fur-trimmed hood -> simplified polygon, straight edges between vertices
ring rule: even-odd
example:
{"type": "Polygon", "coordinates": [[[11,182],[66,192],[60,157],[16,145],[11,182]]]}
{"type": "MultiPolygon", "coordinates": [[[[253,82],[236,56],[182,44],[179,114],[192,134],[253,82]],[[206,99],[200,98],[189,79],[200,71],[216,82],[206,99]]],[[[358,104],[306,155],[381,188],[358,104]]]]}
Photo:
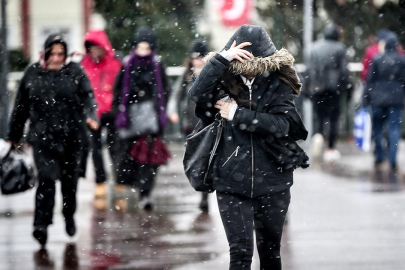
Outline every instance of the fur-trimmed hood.
{"type": "MultiPolygon", "coordinates": [[[[253,54],[254,58],[250,60],[246,60],[242,63],[236,60],[231,61],[229,68],[229,72],[233,74],[247,74],[253,76],[259,76],[267,72],[276,72],[281,80],[293,88],[295,94],[299,95],[301,90],[302,84],[294,68],[294,57],[285,49],[277,50],[269,35],[267,33],[263,27],[254,25],[243,25],[235,32],[223,49],[224,50],[229,50],[233,43],[240,44],[244,42],[250,42],[251,46],[245,46],[243,49],[248,51],[253,54]]],[[[217,53],[213,52],[207,55],[205,61],[207,62],[217,53]]]]}
{"type": "MultiPolygon", "coordinates": [[[[261,75],[266,72],[274,72],[280,70],[281,67],[285,66],[293,68],[293,66],[295,59],[286,49],[282,48],[282,49],[277,51],[273,54],[269,56],[265,57],[254,57],[254,59],[249,60],[242,63],[236,60],[235,60],[230,63],[229,72],[236,74],[249,74],[253,76],[257,76],[261,75]]],[[[203,59],[207,62],[218,52],[211,52],[203,59]]]]}
{"type": "MultiPolygon", "coordinates": [[[[293,65],[295,60],[293,56],[284,48],[267,57],[256,57],[243,63],[236,60],[233,60],[230,64],[229,68],[229,72],[235,74],[248,74],[254,76],[259,76],[267,72],[276,72],[281,80],[293,88],[295,94],[299,96],[301,92],[302,86],[301,80],[299,78],[293,65]]],[[[204,59],[207,63],[217,52],[210,52],[204,59]]]]}

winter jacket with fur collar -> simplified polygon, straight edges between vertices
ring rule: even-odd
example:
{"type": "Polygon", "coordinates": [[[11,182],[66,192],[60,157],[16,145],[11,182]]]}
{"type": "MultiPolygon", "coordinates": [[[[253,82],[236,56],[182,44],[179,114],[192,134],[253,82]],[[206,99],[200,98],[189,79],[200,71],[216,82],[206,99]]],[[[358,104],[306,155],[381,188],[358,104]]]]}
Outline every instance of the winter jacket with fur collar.
{"type": "Polygon", "coordinates": [[[229,122],[224,120],[224,128],[220,144],[209,175],[214,189],[221,192],[227,192],[253,198],[288,189],[293,183],[293,170],[298,167],[308,167],[308,157],[295,141],[307,138],[307,133],[294,104],[295,92],[290,86],[280,79],[276,72],[282,65],[293,65],[293,57],[285,50],[276,51],[270,38],[262,28],[256,26],[249,32],[249,26],[245,26],[241,34],[234,36],[230,41],[237,40],[237,44],[252,40],[253,44],[251,50],[256,57],[252,60],[240,64],[235,61],[230,62],[219,54],[213,54],[189,91],[189,96],[196,104],[196,115],[206,124],[212,123],[218,110],[213,107],[221,95],[228,92],[222,80],[224,72],[234,72],[238,83],[245,90],[240,97],[245,100],[250,100],[250,95],[248,87],[244,85],[238,74],[252,74],[256,76],[252,89],[252,108],[239,106],[233,120],[229,122]],[[260,50],[254,45],[255,40],[263,40],[259,45],[260,50]],[[263,46],[263,42],[267,42],[267,46],[263,46]]]}

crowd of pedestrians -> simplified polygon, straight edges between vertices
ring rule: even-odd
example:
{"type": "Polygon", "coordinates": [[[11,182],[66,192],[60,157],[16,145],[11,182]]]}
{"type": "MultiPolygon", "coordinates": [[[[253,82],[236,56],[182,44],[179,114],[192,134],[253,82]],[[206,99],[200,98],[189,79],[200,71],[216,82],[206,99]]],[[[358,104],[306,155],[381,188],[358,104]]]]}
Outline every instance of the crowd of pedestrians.
{"type": "MultiPolygon", "coordinates": [[[[260,26],[244,25],[238,29],[220,52],[211,52],[206,40],[198,39],[191,43],[183,74],[172,85],[166,73],[166,67],[158,53],[159,41],[155,31],[143,26],[135,33],[130,54],[121,60],[117,57],[106,33],[101,30],[92,30],[85,35],[83,46],[86,52],[79,64],[71,61],[68,45],[61,34],[52,34],[46,39],[41,60],[27,67],[21,80],[10,121],[8,141],[16,148],[23,137],[25,121],[31,121],[26,140],[32,147],[38,174],[33,231],[34,238],[43,246],[47,244],[48,226],[52,224],[57,180],[61,183],[66,234],[73,236],[76,232],[75,214],[78,179],[86,175],[86,163],[91,152],[95,173],[94,208],[101,211],[107,209],[107,185],[108,175],[102,146],[107,145],[114,184],[114,208],[124,212],[128,210],[127,190],[136,189],[139,195],[138,206],[146,210],[153,210],[154,204],[152,194],[160,166],[169,163],[171,155],[164,138],[164,132],[169,123],[178,124],[184,137],[195,135],[194,126],[208,127],[221,117],[222,140],[215,152],[212,168],[206,172],[209,184],[216,193],[219,209],[230,248],[230,269],[250,269],[254,248],[253,233],[255,229],[261,269],[281,269],[280,244],[284,222],[290,201],[290,189],[295,168],[308,168],[308,156],[295,141],[307,139],[308,134],[293,100],[301,94],[302,78],[295,70],[293,56],[285,49],[277,49],[266,31],[260,26]]],[[[361,76],[364,86],[362,105],[371,108],[373,135],[375,143],[375,166],[379,168],[387,156],[391,170],[396,171],[398,166],[396,157],[401,131],[405,77],[405,59],[396,34],[387,30],[380,30],[377,35],[376,42],[366,49],[361,76]],[[388,138],[384,144],[384,125],[388,125],[388,138]]],[[[346,49],[341,40],[342,29],[331,23],[324,29],[324,38],[316,41],[311,49],[305,80],[305,96],[311,99],[316,117],[314,134],[311,140],[310,155],[330,163],[342,157],[336,147],[338,136],[341,102],[348,102],[352,95],[354,83],[347,68],[348,59],[346,49]]],[[[199,208],[208,213],[208,193],[202,193],[199,208]]]]}

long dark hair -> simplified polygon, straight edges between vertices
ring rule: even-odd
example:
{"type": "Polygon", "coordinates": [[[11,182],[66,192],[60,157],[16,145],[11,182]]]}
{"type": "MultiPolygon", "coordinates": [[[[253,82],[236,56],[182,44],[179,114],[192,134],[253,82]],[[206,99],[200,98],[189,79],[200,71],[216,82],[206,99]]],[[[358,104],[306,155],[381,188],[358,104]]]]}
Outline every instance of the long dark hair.
{"type": "MultiPolygon", "coordinates": [[[[231,71],[226,71],[221,79],[221,83],[224,85],[226,90],[231,97],[235,99],[239,106],[245,107],[249,107],[251,101],[240,98],[241,92],[242,94],[244,90],[242,84],[238,83],[236,79],[236,74],[229,72],[231,71]]],[[[279,78],[281,80],[290,86],[293,90],[295,95],[299,96],[301,92],[301,88],[302,84],[297,74],[295,69],[290,66],[281,66],[275,73],[279,78]]]]}
{"type": "Polygon", "coordinates": [[[225,86],[225,91],[227,91],[230,97],[234,98],[238,104],[240,106],[245,107],[249,107],[251,101],[240,98],[241,93],[243,93],[244,89],[243,90],[242,84],[238,84],[236,80],[236,75],[227,70],[223,75],[221,79],[221,83],[225,86]]]}

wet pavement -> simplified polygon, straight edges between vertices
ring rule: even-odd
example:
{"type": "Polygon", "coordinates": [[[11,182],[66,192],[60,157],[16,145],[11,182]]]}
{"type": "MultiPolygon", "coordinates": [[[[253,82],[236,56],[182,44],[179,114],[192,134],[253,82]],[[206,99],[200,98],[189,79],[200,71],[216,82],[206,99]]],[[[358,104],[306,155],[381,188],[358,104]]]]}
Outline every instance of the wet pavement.
{"type": "MultiPolygon", "coordinates": [[[[146,211],[135,208],[135,200],[130,199],[131,208],[124,214],[111,207],[105,212],[98,212],[93,209],[92,204],[94,183],[92,174],[88,172],[87,179],[79,182],[79,207],[76,219],[79,231],[72,240],[65,235],[63,219],[60,213],[61,205],[59,192],[55,213],[54,225],[49,227],[49,238],[46,250],[42,249],[31,236],[34,191],[11,197],[0,197],[0,213],[12,212],[12,217],[0,216],[0,270],[19,269],[137,269],[152,270],[163,269],[186,270],[195,269],[228,270],[228,246],[217,208],[215,195],[209,195],[210,213],[205,215],[197,208],[201,196],[192,190],[182,172],[182,145],[171,145],[174,156],[172,162],[161,169],[153,196],[156,203],[155,211],[146,211]]],[[[298,170],[295,174],[295,183],[292,189],[292,200],[282,242],[283,270],[341,269],[371,270],[384,269],[405,269],[405,198],[403,172],[393,175],[384,167],[379,171],[373,170],[371,154],[357,152],[350,144],[341,144],[342,159],[334,164],[318,164],[307,170],[298,170]]],[[[399,165],[405,162],[405,149],[401,147],[399,165]]],[[[258,270],[257,253],[252,268],[258,270]]]]}

